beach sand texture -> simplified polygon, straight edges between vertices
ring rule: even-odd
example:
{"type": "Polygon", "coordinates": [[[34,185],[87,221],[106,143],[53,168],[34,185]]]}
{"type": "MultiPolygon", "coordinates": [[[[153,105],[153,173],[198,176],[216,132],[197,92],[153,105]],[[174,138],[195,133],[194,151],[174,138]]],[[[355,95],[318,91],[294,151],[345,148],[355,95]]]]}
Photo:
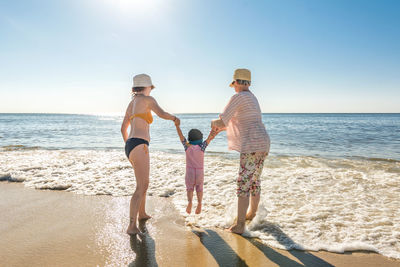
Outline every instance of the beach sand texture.
{"type": "Polygon", "coordinates": [[[139,226],[147,232],[142,236],[134,238],[125,234],[128,218],[129,197],[95,196],[87,196],[64,192],[34,190],[15,183],[4,182],[0,184],[0,211],[1,215],[0,228],[0,266],[400,266],[400,261],[391,259],[375,253],[358,252],[339,254],[321,251],[316,252],[292,250],[288,251],[271,248],[261,243],[256,239],[249,239],[214,228],[189,228],[184,226],[184,220],[169,199],[154,197],[148,198],[148,211],[154,218],[139,226]]]}

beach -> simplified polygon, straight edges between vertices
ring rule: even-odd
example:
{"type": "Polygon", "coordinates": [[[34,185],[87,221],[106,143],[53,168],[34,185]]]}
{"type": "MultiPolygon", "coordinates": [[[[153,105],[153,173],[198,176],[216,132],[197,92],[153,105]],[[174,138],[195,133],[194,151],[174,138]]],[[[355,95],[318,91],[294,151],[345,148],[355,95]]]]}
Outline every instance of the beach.
{"type": "MultiPolygon", "coordinates": [[[[127,265],[134,261],[149,260],[163,266],[184,266],[188,263],[211,266],[245,262],[257,266],[261,263],[283,265],[296,262],[308,266],[312,263],[354,266],[381,260],[378,265],[398,264],[400,257],[400,179],[400,145],[396,133],[400,127],[400,114],[264,114],[263,118],[272,139],[272,149],[265,162],[261,180],[262,187],[260,204],[256,217],[247,225],[243,236],[232,235],[221,230],[233,224],[237,209],[236,182],[239,160],[238,153],[227,150],[225,132],[218,135],[207,148],[204,160],[204,193],[202,214],[186,214],[185,161],[184,151],[173,125],[156,117],[149,148],[151,165],[147,210],[153,217],[146,225],[149,234],[144,243],[131,243],[125,232],[128,222],[129,198],[137,187],[132,167],[126,159],[119,134],[122,116],[69,115],[65,114],[0,114],[0,172],[2,224],[1,250],[9,265],[24,265],[30,261],[43,265],[67,265],[112,266],[127,265]]],[[[182,114],[183,132],[202,124],[201,131],[206,132],[211,120],[217,114],[182,114]]]]}
{"type": "Polygon", "coordinates": [[[333,266],[400,266],[400,261],[369,252],[349,252],[342,254],[335,253],[292,250],[287,251],[273,248],[261,243],[257,238],[248,238],[228,233],[218,228],[186,227],[184,219],[175,208],[169,198],[148,197],[148,211],[154,217],[140,226],[142,230],[146,229],[144,235],[135,239],[125,234],[128,218],[129,197],[99,196],[88,196],[49,190],[37,190],[25,187],[20,183],[0,182],[0,210],[2,220],[0,222],[0,258],[3,266],[158,266],[333,266]]]}
{"type": "Polygon", "coordinates": [[[0,6],[1,35],[0,110],[0,266],[191,266],[400,266],[400,75],[400,15],[400,1],[269,1],[182,1],[178,0],[30,1],[4,1],[0,6]],[[138,218],[149,219],[136,223],[138,218]]]}
{"type": "MultiPolygon", "coordinates": [[[[270,155],[267,159],[262,176],[262,189],[260,205],[257,215],[251,223],[247,225],[244,235],[248,237],[257,237],[266,245],[279,249],[322,250],[338,253],[363,250],[373,251],[392,258],[399,258],[400,218],[399,212],[400,198],[398,193],[399,183],[398,177],[400,162],[396,161],[353,159],[333,159],[309,157],[291,157],[270,155]]],[[[132,168],[121,150],[53,150],[24,148],[0,152],[0,180],[19,182],[29,188],[45,190],[62,190],[69,193],[87,196],[127,197],[134,192],[136,184],[132,168]]],[[[212,153],[205,154],[204,206],[199,216],[187,215],[185,211],[187,203],[184,179],[185,161],[183,154],[154,151],[150,148],[151,171],[150,182],[147,194],[152,197],[167,197],[186,225],[199,225],[205,228],[222,228],[230,226],[235,218],[237,201],[235,178],[237,174],[238,158],[212,153]]],[[[128,210],[127,205],[123,210],[128,210]]]]}

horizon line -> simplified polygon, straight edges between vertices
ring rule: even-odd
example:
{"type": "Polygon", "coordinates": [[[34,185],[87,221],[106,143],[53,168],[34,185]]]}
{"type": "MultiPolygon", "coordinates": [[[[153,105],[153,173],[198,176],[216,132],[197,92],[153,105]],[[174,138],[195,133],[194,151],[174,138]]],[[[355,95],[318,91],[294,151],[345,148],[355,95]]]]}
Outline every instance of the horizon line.
{"type": "MultiPolygon", "coordinates": [[[[101,112],[95,113],[68,113],[48,112],[0,112],[0,115],[4,115],[17,114],[21,115],[24,114],[31,114],[54,115],[82,115],[105,116],[123,116],[124,114],[125,113],[112,112],[106,113],[108,112],[102,113],[101,112]]],[[[400,112],[262,112],[262,114],[400,114],[400,112]]],[[[178,113],[170,113],[173,114],[189,115],[194,114],[221,114],[218,112],[192,112],[184,113],[180,112],[178,113]]]]}

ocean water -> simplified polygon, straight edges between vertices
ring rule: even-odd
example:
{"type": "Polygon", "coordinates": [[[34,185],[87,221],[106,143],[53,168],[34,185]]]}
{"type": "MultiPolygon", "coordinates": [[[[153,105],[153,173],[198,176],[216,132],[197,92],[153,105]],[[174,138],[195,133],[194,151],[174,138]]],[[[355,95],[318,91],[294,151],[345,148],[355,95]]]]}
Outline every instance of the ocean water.
{"type": "MultiPolygon", "coordinates": [[[[375,251],[389,257],[400,259],[400,114],[263,114],[263,121],[271,138],[271,151],[266,161],[262,177],[262,194],[259,212],[254,220],[247,226],[246,235],[260,238],[264,243],[278,248],[289,249],[326,250],[336,252],[359,250],[375,251]]],[[[64,190],[79,194],[124,196],[133,194],[135,186],[133,171],[123,152],[123,142],[120,132],[121,116],[72,115],[55,114],[0,114],[0,180],[23,182],[25,186],[40,189],[64,190]]],[[[233,221],[236,211],[235,180],[238,169],[238,153],[228,151],[225,133],[221,133],[208,147],[205,157],[204,207],[201,215],[185,215],[186,196],[184,179],[185,171],[185,161],[184,152],[172,122],[156,118],[151,127],[151,168],[149,194],[171,198],[189,226],[196,225],[203,227],[226,227],[233,221]]],[[[207,136],[211,119],[216,118],[218,114],[179,114],[184,134],[191,128],[198,128],[207,136]]]]}

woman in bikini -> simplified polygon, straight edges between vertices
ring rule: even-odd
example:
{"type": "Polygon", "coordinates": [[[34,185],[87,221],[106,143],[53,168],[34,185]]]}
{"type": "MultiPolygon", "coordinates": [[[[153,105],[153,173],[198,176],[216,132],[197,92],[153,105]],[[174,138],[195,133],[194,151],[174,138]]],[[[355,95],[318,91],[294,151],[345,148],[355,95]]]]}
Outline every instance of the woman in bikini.
{"type": "Polygon", "coordinates": [[[131,199],[130,206],[130,222],[126,233],[131,235],[141,233],[137,226],[137,220],[145,220],[151,218],[145,211],[146,193],[149,183],[149,172],[150,166],[148,148],[150,140],[149,129],[149,125],[153,122],[152,111],[163,119],[170,120],[176,122],[180,120],[177,117],[166,112],[159,106],[154,98],[150,96],[151,90],[154,89],[150,76],[144,74],[140,74],[133,77],[134,85],[132,89],[134,96],[127,108],[126,113],[121,128],[122,135],[125,142],[125,153],[133,167],[136,179],[136,189],[131,199]],[[128,134],[128,128],[130,124],[130,133],[128,134]]]}

